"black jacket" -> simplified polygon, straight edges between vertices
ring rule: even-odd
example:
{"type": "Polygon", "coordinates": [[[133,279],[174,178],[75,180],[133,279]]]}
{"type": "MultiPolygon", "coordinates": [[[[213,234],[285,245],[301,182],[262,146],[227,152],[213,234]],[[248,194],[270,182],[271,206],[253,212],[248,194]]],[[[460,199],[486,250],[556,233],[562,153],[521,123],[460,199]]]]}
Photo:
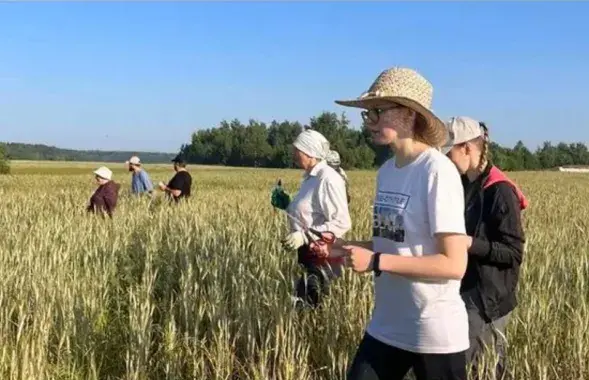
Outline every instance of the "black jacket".
{"type": "Polygon", "coordinates": [[[466,176],[462,177],[465,193],[465,214],[467,234],[473,238],[472,245],[468,251],[468,260],[467,269],[461,285],[461,292],[472,291],[475,287],[480,295],[482,306],[482,314],[487,318],[487,322],[498,319],[513,310],[517,306],[516,293],[525,240],[521,219],[521,211],[527,207],[527,201],[519,189],[497,168],[489,164],[480,176],[471,183],[466,176]]]}

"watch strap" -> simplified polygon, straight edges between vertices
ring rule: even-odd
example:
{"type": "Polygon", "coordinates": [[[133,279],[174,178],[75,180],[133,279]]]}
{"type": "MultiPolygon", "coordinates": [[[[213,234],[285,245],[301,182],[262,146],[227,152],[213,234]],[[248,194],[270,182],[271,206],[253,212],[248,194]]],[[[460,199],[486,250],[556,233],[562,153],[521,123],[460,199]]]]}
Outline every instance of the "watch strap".
{"type": "Polygon", "coordinates": [[[381,274],[380,265],[380,260],[381,252],[375,252],[373,256],[373,262],[372,269],[376,277],[377,277],[381,274]]]}

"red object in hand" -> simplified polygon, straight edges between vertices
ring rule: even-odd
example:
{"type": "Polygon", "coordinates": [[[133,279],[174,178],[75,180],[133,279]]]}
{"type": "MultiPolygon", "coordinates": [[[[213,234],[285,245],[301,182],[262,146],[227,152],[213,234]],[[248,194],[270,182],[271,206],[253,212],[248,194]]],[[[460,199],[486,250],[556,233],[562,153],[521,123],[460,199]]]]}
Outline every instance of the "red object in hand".
{"type": "Polygon", "coordinates": [[[334,243],[336,239],[334,234],[330,232],[324,232],[320,234],[321,238],[315,241],[311,241],[309,245],[311,251],[319,257],[324,258],[328,256],[329,252],[328,250],[330,245],[334,243]]]}
{"type": "Polygon", "coordinates": [[[334,258],[329,256],[331,247],[336,241],[336,237],[334,233],[328,231],[324,232],[320,232],[312,229],[309,229],[310,232],[320,238],[316,240],[312,240],[309,244],[310,257],[309,258],[314,264],[319,265],[324,265],[330,263],[338,263],[343,262],[343,258],[339,257],[334,258]]]}

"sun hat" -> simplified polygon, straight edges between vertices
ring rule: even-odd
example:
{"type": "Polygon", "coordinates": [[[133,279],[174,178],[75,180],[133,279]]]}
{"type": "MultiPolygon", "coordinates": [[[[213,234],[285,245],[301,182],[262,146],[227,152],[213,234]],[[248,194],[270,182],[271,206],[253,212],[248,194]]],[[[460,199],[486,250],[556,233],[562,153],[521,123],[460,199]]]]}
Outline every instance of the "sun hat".
{"type": "Polygon", "coordinates": [[[326,158],[326,162],[330,165],[338,166],[341,164],[341,160],[340,156],[338,152],[334,150],[330,150],[327,155],[326,158]]]}
{"type": "Polygon", "coordinates": [[[135,156],[132,156],[126,163],[126,164],[139,165],[141,164],[139,157],[135,156]]]}
{"type": "Polygon", "coordinates": [[[453,146],[464,143],[485,135],[486,131],[477,120],[464,116],[459,116],[457,117],[453,117],[445,124],[447,133],[447,141],[440,149],[445,155],[451,150],[453,146]]]}
{"type": "Polygon", "coordinates": [[[357,99],[349,100],[336,100],[335,103],[345,106],[368,109],[385,105],[392,102],[404,106],[413,110],[423,116],[427,123],[427,130],[423,132],[423,139],[432,146],[438,147],[444,144],[446,139],[446,131],[443,122],[434,113],[431,108],[433,93],[433,88],[430,82],[421,75],[412,69],[400,67],[395,67],[382,71],[372,84],[368,90],[360,95],[357,99]]]}
{"type": "Polygon", "coordinates": [[[112,179],[112,171],[106,167],[104,166],[102,166],[93,172],[93,173],[98,176],[105,179],[110,180],[112,179]]]}
{"type": "Polygon", "coordinates": [[[293,143],[294,147],[311,157],[321,159],[325,159],[330,149],[330,143],[322,134],[315,130],[310,129],[306,129],[298,135],[296,139],[293,143]]]}

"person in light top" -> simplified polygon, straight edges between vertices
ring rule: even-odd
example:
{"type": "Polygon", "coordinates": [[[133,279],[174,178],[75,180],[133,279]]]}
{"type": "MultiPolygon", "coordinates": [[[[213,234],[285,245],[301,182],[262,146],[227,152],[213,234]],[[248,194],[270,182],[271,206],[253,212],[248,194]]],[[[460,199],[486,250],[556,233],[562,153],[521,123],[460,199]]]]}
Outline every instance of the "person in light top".
{"type": "Polygon", "coordinates": [[[498,379],[502,379],[506,368],[505,348],[506,344],[505,328],[512,312],[517,304],[516,294],[520,268],[523,258],[525,240],[521,217],[522,210],[527,208],[528,202],[519,188],[502,172],[490,162],[488,155],[490,142],[487,128],[485,124],[469,117],[460,116],[451,118],[446,125],[449,139],[441,149],[453,162],[461,175],[464,188],[466,209],[465,216],[469,259],[465,276],[462,281],[461,290],[468,311],[470,347],[467,353],[467,363],[472,364],[474,373],[478,372],[478,361],[485,345],[490,345],[497,355],[496,375],[498,379]]]}
{"type": "Polygon", "coordinates": [[[329,292],[329,281],[341,274],[342,258],[325,262],[318,262],[309,252],[309,241],[303,231],[306,226],[319,231],[329,231],[334,233],[337,238],[341,238],[351,227],[351,222],[346,195],[346,187],[345,182],[341,175],[328,165],[325,159],[329,149],[329,142],[322,134],[314,130],[308,129],[298,135],[293,144],[294,148],[294,160],[297,165],[304,170],[303,180],[299,190],[285,210],[295,219],[304,224],[304,227],[289,217],[289,233],[283,240],[284,247],[290,250],[298,250],[298,262],[304,267],[306,274],[300,278],[296,286],[296,293],[298,298],[313,307],[319,306],[323,296],[329,292]]]}
{"type": "Polygon", "coordinates": [[[339,173],[343,177],[346,184],[346,192],[348,204],[350,201],[349,188],[349,184],[347,174],[341,166],[341,160],[340,156],[338,152],[334,150],[330,150],[326,156],[326,160],[327,164],[339,173]]]}
{"type": "Polygon", "coordinates": [[[347,182],[348,178],[344,170],[341,166],[341,158],[339,152],[338,152],[334,150],[330,150],[327,155],[326,160],[327,164],[330,166],[335,170],[336,170],[347,182]]]}
{"type": "Polygon", "coordinates": [[[147,172],[142,166],[140,159],[136,156],[132,156],[126,163],[128,166],[128,170],[132,173],[131,190],[132,194],[137,195],[141,195],[146,194],[151,196],[153,192],[153,185],[147,172]]]}
{"type": "MultiPolygon", "coordinates": [[[[347,265],[357,272],[374,272],[375,301],[370,320],[348,371],[348,380],[402,380],[411,368],[418,380],[466,380],[465,352],[469,347],[467,312],[459,291],[467,263],[463,190],[459,175],[453,163],[437,149],[447,140],[444,124],[430,109],[433,89],[427,80],[412,69],[395,67],[384,71],[374,81],[369,90],[357,99],[335,102],[341,105],[362,108],[362,116],[375,144],[390,146],[395,155],[378,169],[374,202],[375,221],[380,220],[380,228],[374,228],[372,240],[365,242],[350,242],[342,247],[334,246],[333,255],[344,255],[347,265]]],[[[368,295],[356,295],[360,298],[368,295]]]]}

